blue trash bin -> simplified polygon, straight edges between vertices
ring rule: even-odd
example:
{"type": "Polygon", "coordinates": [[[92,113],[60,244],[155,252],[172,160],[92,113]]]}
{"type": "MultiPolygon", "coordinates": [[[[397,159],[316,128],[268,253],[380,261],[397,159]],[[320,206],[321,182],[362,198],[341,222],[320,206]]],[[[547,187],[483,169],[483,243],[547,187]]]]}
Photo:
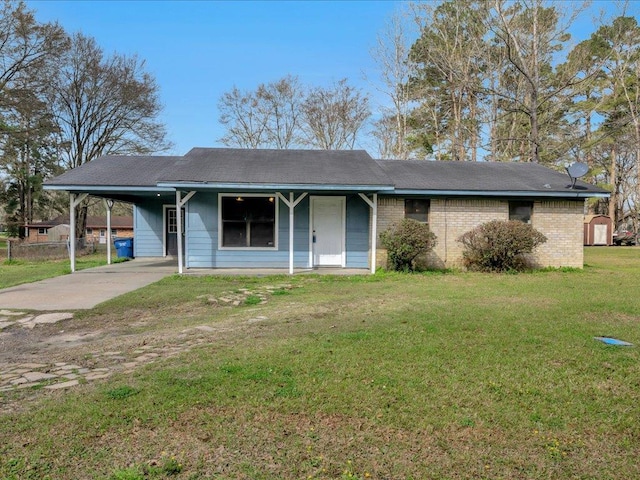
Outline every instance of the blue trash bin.
{"type": "Polygon", "coordinates": [[[117,257],[120,258],[133,258],[133,238],[123,238],[114,240],[114,245],[116,249],[117,257]]]}

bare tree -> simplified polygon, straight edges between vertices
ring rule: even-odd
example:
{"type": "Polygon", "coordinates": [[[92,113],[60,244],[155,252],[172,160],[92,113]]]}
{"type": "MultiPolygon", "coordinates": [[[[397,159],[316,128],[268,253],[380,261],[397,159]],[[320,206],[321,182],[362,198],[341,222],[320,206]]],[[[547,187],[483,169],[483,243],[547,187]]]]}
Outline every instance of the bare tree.
{"type": "MultiPolygon", "coordinates": [[[[158,88],[153,77],[144,70],[144,62],[135,57],[128,57],[116,54],[107,57],[93,38],[76,33],[71,39],[70,47],[64,54],[56,74],[51,74],[50,99],[60,136],[61,153],[67,168],[74,168],[107,154],[147,154],[168,149],[170,145],[165,141],[165,128],[158,120],[161,107],[158,96],[158,88]]],[[[86,205],[79,210],[77,231],[80,236],[84,235],[86,216],[86,205]]]]}
{"type": "Polygon", "coordinates": [[[70,47],[63,57],[58,73],[51,81],[51,99],[57,124],[60,130],[64,157],[69,168],[74,168],[105,154],[146,154],[166,150],[170,146],[165,140],[165,127],[157,119],[161,110],[157,85],[151,75],[144,71],[144,62],[135,57],[128,57],[116,54],[107,58],[94,39],[76,33],[72,38],[70,47]]]}
{"type": "Polygon", "coordinates": [[[247,148],[273,148],[286,149],[298,146],[302,144],[300,126],[301,104],[304,97],[304,90],[297,77],[289,75],[277,81],[266,84],[260,84],[255,91],[249,91],[243,92],[235,87],[229,92],[224,93],[217,104],[220,112],[219,120],[227,129],[227,133],[219,140],[226,145],[247,148]]]}
{"type": "Polygon", "coordinates": [[[27,69],[36,70],[57,54],[64,45],[66,39],[63,29],[55,23],[40,24],[35,20],[33,11],[27,10],[23,1],[17,2],[9,0],[3,0],[0,6],[0,92],[1,94],[14,78],[27,69]]]}
{"type": "Polygon", "coordinates": [[[262,111],[258,107],[258,102],[255,92],[243,92],[234,86],[232,90],[223,94],[218,103],[218,109],[220,113],[219,122],[227,128],[226,134],[219,141],[228,146],[253,149],[267,147],[266,123],[262,111]]]}
{"type": "Polygon", "coordinates": [[[48,82],[48,70],[56,61],[67,43],[64,31],[57,24],[37,23],[32,11],[27,10],[24,3],[4,1],[0,5],[0,175],[5,177],[6,187],[2,196],[9,230],[12,235],[24,236],[24,224],[30,223],[43,209],[49,195],[43,194],[41,185],[44,178],[55,171],[56,163],[53,133],[55,129],[51,120],[50,110],[43,97],[43,88],[48,82]]]}
{"type": "Polygon", "coordinates": [[[358,135],[369,116],[368,97],[356,89],[348,85],[346,79],[340,81],[328,88],[317,87],[306,93],[306,89],[301,85],[297,77],[287,76],[277,81],[266,84],[260,84],[255,91],[241,91],[235,87],[230,91],[223,94],[218,103],[220,113],[219,120],[226,128],[226,134],[219,140],[226,145],[244,148],[275,148],[284,149],[308,146],[324,149],[350,149],[354,147],[358,135]]]}
{"type": "Polygon", "coordinates": [[[297,77],[289,75],[279,80],[268,84],[262,84],[257,88],[256,96],[258,103],[258,108],[262,113],[264,120],[267,143],[277,149],[286,149],[300,146],[302,142],[300,128],[302,102],[304,98],[304,90],[297,77]]]}
{"type": "Polygon", "coordinates": [[[372,56],[378,67],[382,83],[381,91],[388,101],[388,105],[380,108],[382,118],[375,122],[373,135],[378,141],[381,158],[390,158],[405,159],[409,157],[409,151],[407,139],[409,127],[408,120],[410,109],[410,100],[407,86],[413,70],[413,63],[409,61],[409,54],[410,46],[408,33],[410,29],[408,14],[396,13],[390,18],[383,31],[378,35],[376,46],[371,52],[372,56]]]}
{"type": "Polygon", "coordinates": [[[304,102],[302,107],[303,117],[303,129],[306,135],[307,144],[316,148],[329,150],[354,149],[359,133],[370,116],[368,95],[362,93],[356,88],[349,86],[346,79],[342,79],[329,88],[317,87],[311,90],[304,102]]]}

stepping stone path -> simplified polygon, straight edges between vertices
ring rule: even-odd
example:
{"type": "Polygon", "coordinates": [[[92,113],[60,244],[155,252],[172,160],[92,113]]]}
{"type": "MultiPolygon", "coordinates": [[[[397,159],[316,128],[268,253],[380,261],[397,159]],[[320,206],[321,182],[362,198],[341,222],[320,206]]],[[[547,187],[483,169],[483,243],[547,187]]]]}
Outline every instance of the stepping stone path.
{"type": "MultiPolygon", "coordinates": [[[[57,390],[71,388],[82,383],[108,378],[116,372],[129,373],[141,366],[159,360],[172,357],[187,351],[196,346],[211,342],[211,337],[221,330],[212,325],[199,325],[184,330],[176,339],[178,343],[164,346],[143,345],[128,351],[113,351],[97,352],[87,359],[89,364],[103,366],[91,368],[71,363],[59,362],[51,364],[39,363],[20,363],[16,364],[0,363],[0,399],[5,392],[35,388],[50,390],[57,390]]],[[[205,295],[198,297],[205,300],[211,306],[224,306],[231,307],[243,305],[250,296],[257,296],[263,305],[274,291],[290,290],[294,288],[289,284],[262,287],[260,290],[239,289],[233,292],[223,292],[220,297],[205,295]]],[[[32,314],[0,310],[0,330],[13,326],[31,329],[43,324],[50,324],[72,318],[72,313],[54,313],[32,314]]],[[[256,316],[245,320],[249,324],[267,321],[267,316],[256,316]]]]}
{"type": "Polygon", "coordinates": [[[73,318],[73,313],[61,312],[40,314],[34,315],[27,315],[23,312],[13,312],[5,310],[0,310],[0,330],[8,327],[17,324],[25,328],[32,329],[38,324],[51,324],[59,322],[59,321],[73,318]],[[21,316],[23,318],[13,318],[21,316]]]}

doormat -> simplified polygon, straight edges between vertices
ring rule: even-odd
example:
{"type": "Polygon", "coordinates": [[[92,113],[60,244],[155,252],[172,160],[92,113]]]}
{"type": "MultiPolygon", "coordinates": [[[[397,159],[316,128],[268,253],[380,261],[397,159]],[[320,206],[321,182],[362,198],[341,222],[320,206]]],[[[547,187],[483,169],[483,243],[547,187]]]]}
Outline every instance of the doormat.
{"type": "Polygon", "coordinates": [[[594,337],[594,339],[602,342],[608,345],[621,346],[633,346],[633,344],[625,341],[609,337],[594,337]]]}

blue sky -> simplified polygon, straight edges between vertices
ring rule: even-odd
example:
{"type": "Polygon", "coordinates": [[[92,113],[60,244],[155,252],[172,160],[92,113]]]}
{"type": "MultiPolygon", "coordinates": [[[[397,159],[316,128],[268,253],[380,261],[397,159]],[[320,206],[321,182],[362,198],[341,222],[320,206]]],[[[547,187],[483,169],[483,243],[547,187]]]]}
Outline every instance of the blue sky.
{"type": "MultiPolygon", "coordinates": [[[[258,84],[277,80],[288,74],[297,75],[304,84],[313,86],[326,85],[343,78],[375,97],[372,108],[376,110],[375,91],[370,79],[376,78],[376,68],[370,52],[389,18],[403,7],[402,1],[240,1],[126,1],[122,0],[80,1],[28,0],[27,5],[35,11],[39,21],[57,21],[70,33],[80,31],[95,38],[107,53],[136,54],[146,61],[146,68],[157,80],[164,109],[162,120],[167,126],[169,138],[175,145],[172,154],[184,154],[194,146],[223,146],[216,141],[225,134],[218,122],[217,102],[223,93],[236,86],[243,90],[255,89],[258,84]]],[[[575,25],[573,37],[580,41],[593,31],[593,19],[599,10],[615,11],[612,1],[596,0],[575,25]]],[[[375,156],[375,146],[364,140],[357,148],[365,148],[375,156]]],[[[632,0],[629,5],[637,14],[640,0],[632,0]]]]}
{"type": "Polygon", "coordinates": [[[39,21],[57,21],[69,32],[80,31],[95,38],[107,53],[137,54],[146,61],[147,71],[154,75],[160,87],[160,94],[164,107],[162,119],[167,126],[169,138],[175,145],[173,154],[184,154],[194,146],[223,146],[216,142],[225,133],[218,123],[217,103],[221,95],[235,85],[242,89],[254,89],[258,84],[277,80],[288,74],[297,75],[306,85],[326,85],[345,77],[352,83],[367,91],[373,90],[364,78],[364,72],[370,74],[375,67],[369,53],[386,21],[400,5],[393,1],[326,1],[320,2],[214,1],[69,1],[33,0],[27,2],[39,21]]]}

